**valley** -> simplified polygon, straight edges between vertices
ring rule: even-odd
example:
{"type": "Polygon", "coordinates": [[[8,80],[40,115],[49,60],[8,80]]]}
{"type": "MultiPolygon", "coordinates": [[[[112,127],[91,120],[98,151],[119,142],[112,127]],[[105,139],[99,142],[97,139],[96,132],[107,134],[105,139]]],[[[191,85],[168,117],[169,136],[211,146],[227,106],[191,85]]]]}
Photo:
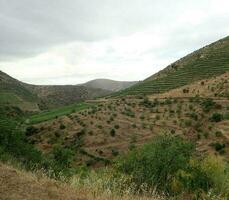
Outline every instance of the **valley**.
{"type": "MultiPolygon", "coordinates": [[[[26,84],[15,79],[0,71],[0,125],[2,132],[0,136],[0,158],[4,164],[0,164],[0,168],[8,173],[14,173],[14,169],[7,166],[7,162],[14,166],[22,166],[23,170],[29,170],[36,174],[42,173],[44,179],[38,180],[30,175],[24,181],[21,177],[28,173],[16,171],[15,179],[26,185],[33,183],[32,190],[42,191],[41,199],[98,199],[111,199],[110,195],[114,195],[112,199],[167,199],[171,198],[184,199],[207,199],[210,190],[219,198],[227,199],[229,194],[228,180],[229,174],[226,167],[229,161],[229,39],[226,37],[187,56],[170,65],[160,72],[140,82],[118,82],[101,79],[90,82],[84,85],[44,86],[38,86],[26,84]],[[42,181],[50,183],[49,188],[45,189],[46,185],[40,185],[42,181]],[[70,191],[67,195],[65,191],[65,187],[70,191]],[[133,186],[133,192],[127,193],[133,186]],[[223,191],[218,189],[224,185],[223,191]]],[[[25,189],[21,187],[15,192],[21,200],[25,189]]],[[[0,195],[5,190],[0,184],[0,195]]],[[[7,181],[2,174],[0,180],[7,181]]],[[[29,199],[36,198],[30,195],[29,199]]]]}

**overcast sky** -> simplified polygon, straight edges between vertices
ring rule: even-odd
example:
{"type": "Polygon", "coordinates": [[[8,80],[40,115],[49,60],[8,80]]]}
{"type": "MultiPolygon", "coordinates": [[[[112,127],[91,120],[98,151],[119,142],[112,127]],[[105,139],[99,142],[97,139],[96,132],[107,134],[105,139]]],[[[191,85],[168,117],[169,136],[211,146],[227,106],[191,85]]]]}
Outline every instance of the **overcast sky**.
{"type": "Polygon", "coordinates": [[[140,0],[0,0],[0,69],[18,79],[32,84],[75,84],[98,78],[108,78],[118,80],[142,80],[162,69],[172,62],[189,53],[203,46],[229,35],[229,0],[223,0],[140,0]]]}

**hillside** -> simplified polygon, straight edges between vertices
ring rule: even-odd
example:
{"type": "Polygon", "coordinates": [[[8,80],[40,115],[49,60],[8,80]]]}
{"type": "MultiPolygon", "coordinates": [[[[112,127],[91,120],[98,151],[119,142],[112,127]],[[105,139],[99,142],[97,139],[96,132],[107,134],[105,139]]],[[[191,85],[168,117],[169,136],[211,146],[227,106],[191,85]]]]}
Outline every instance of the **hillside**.
{"type": "Polygon", "coordinates": [[[45,152],[49,152],[53,147],[53,145],[58,144],[64,147],[73,147],[77,142],[77,149],[75,163],[85,163],[89,166],[99,166],[105,164],[118,155],[122,154],[137,146],[142,145],[160,133],[166,132],[184,137],[196,143],[198,151],[202,153],[209,153],[223,155],[228,161],[229,157],[228,145],[229,139],[228,131],[229,121],[228,77],[228,73],[215,78],[203,80],[194,84],[159,95],[150,95],[146,98],[133,96],[122,98],[101,99],[93,102],[98,104],[91,108],[55,119],[35,125],[38,132],[30,137],[33,142],[40,149],[45,152]],[[223,149],[217,149],[215,145],[220,145],[223,149]],[[219,121],[214,118],[219,116],[219,121]]]}
{"type": "Polygon", "coordinates": [[[5,73],[0,71],[0,106],[13,106],[18,107],[22,110],[27,111],[39,111],[39,107],[38,105],[40,100],[39,99],[36,94],[33,93],[26,88],[23,83],[11,77],[5,73]]]}
{"type": "Polygon", "coordinates": [[[34,94],[35,94],[40,98],[43,103],[45,107],[50,109],[53,108],[69,105],[76,102],[79,102],[90,99],[93,99],[97,97],[106,95],[112,93],[109,91],[105,90],[96,88],[92,88],[84,86],[72,85],[49,85],[45,86],[33,85],[26,85],[26,88],[34,94]]]}
{"type": "Polygon", "coordinates": [[[91,81],[90,81],[84,84],[81,84],[87,87],[93,88],[97,88],[110,91],[115,92],[125,89],[132,86],[138,82],[132,81],[133,82],[123,81],[117,81],[106,79],[96,79],[91,81]]]}
{"type": "Polygon", "coordinates": [[[203,48],[192,53],[170,65],[163,70],[158,73],[135,85],[136,86],[131,87],[120,93],[115,94],[117,95],[128,95],[149,94],[162,93],[172,89],[180,87],[194,82],[199,80],[216,76],[224,73],[229,70],[229,37],[220,40],[203,48]]]}
{"type": "Polygon", "coordinates": [[[5,73],[0,71],[0,106],[14,106],[19,108],[23,111],[33,111],[31,112],[47,109],[54,108],[67,105],[89,99],[92,99],[101,96],[106,95],[111,92],[106,90],[100,89],[90,88],[85,86],[71,85],[63,85],[58,86],[58,85],[43,86],[26,84],[11,77],[5,73]]]}

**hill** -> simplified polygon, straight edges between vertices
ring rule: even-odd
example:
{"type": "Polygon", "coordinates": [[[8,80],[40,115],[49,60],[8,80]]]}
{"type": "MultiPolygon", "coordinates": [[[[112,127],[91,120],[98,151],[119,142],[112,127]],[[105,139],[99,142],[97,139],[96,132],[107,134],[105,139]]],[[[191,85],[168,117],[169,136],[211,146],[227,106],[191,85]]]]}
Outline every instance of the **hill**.
{"type": "Polygon", "coordinates": [[[160,72],[133,86],[120,93],[115,94],[117,95],[126,95],[149,94],[162,93],[170,90],[176,88],[192,83],[199,80],[216,76],[224,73],[229,70],[229,37],[220,40],[201,49],[196,51],[177,61],[173,63],[160,72]]]}
{"type": "Polygon", "coordinates": [[[115,92],[125,89],[134,85],[138,82],[134,81],[130,82],[126,81],[117,81],[106,79],[97,79],[90,81],[84,84],[81,84],[87,87],[94,88],[99,88],[104,90],[108,90],[114,92],[115,92]]]}
{"type": "MultiPolygon", "coordinates": [[[[228,133],[229,119],[228,79],[229,73],[217,77],[203,80],[181,88],[169,91],[168,93],[151,95],[147,97],[140,96],[137,97],[131,96],[123,98],[122,97],[106,99],[99,99],[94,101],[95,105],[90,108],[35,125],[33,126],[39,131],[29,138],[36,144],[38,148],[45,152],[51,151],[54,145],[58,144],[64,147],[73,147],[77,143],[78,150],[75,162],[79,164],[85,163],[89,166],[99,166],[105,164],[118,155],[121,155],[133,148],[144,144],[155,136],[164,132],[184,137],[196,143],[198,151],[202,153],[210,153],[223,155],[227,159],[229,159],[228,133]],[[223,147],[218,150],[217,145],[223,147]]],[[[90,101],[91,105],[94,102],[90,101]]]]}
{"type": "Polygon", "coordinates": [[[27,111],[39,111],[39,103],[40,101],[36,94],[33,93],[26,88],[23,83],[11,77],[5,73],[0,71],[0,106],[13,106],[18,107],[22,110],[27,111]]]}
{"type": "Polygon", "coordinates": [[[97,88],[92,88],[84,86],[76,85],[50,85],[44,86],[40,85],[26,85],[26,88],[34,94],[36,94],[43,103],[43,106],[48,109],[55,108],[68,105],[90,99],[94,99],[94,98],[106,95],[111,93],[111,91],[109,91],[97,88]]]}
{"type": "Polygon", "coordinates": [[[17,107],[23,111],[29,111],[31,112],[64,106],[77,102],[80,102],[84,100],[91,99],[109,94],[111,92],[106,90],[87,87],[86,86],[70,85],[49,85],[51,86],[33,85],[27,84],[17,80],[11,77],[5,73],[0,71],[0,106],[12,106],[17,107]]]}

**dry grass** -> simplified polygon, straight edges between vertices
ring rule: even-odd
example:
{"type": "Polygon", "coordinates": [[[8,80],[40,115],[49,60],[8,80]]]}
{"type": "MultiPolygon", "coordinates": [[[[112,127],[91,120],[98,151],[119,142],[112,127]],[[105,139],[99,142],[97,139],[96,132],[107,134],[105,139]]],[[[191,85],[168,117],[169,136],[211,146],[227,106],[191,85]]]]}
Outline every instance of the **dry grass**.
{"type": "Polygon", "coordinates": [[[96,188],[93,188],[94,184],[92,183],[90,187],[86,187],[86,184],[82,187],[77,187],[73,184],[62,183],[54,180],[52,180],[39,173],[36,174],[22,171],[14,168],[10,166],[0,163],[0,200],[159,200],[159,198],[149,197],[141,197],[128,195],[120,196],[105,192],[98,193],[98,189],[96,193],[96,188]]]}

